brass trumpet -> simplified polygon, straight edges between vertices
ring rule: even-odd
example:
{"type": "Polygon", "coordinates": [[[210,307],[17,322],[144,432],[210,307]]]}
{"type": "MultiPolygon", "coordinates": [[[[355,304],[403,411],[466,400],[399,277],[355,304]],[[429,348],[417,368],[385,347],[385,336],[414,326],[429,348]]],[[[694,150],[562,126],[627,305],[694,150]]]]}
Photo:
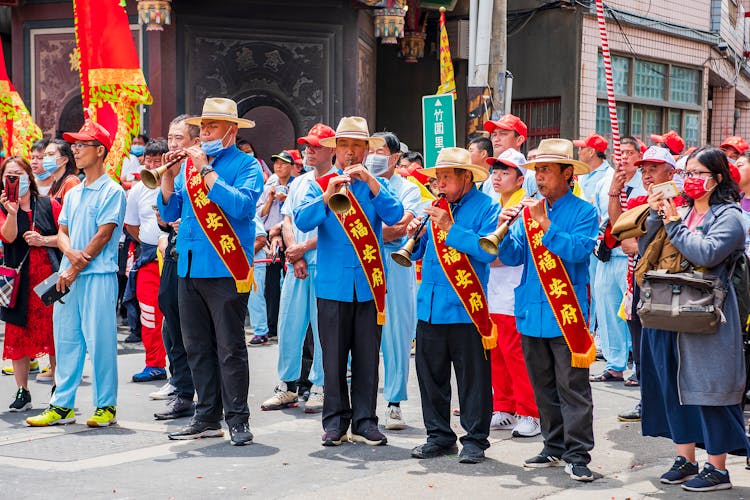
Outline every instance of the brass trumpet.
{"type": "Polygon", "coordinates": [[[141,180],[146,187],[150,189],[155,189],[159,187],[161,178],[165,171],[177,163],[181,162],[186,156],[181,156],[153,170],[147,169],[142,169],[140,173],[141,180]]]}
{"type": "MultiPolygon", "coordinates": [[[[479,246],[486,252],[493,255],[497,255],[499,251],[498,247],[501,241],[505,238],[510,227],[519,218],[522,213],[522,209],[511,219],[503,223],[493,232],[479,239],[479,246]]],[[[538,191],[536,191],[529,197],[532,198],[536,195],[538,191]]],[[[521,204],[516,206],[522,208],[521,204]]]]}
{"type": "MultiPolygon", "coordinates": [[[[411,256],[413,252],[413,249],[417,241],[417,236],[426,226],[429,221],[430,217],[428,214],[422,221],[415,232],[400,249],[391,254],[391,258],[398,264],[404,267],[411,267],[412,265],[411,256]]],[[[442,198],[446,195],[439,193],[437,198],[442,198]]],[[[438,200],[434,201],[432,206],[436,206],[438,200]]]]}
{"type": "Polygon", "coordinates": [[[352,206],[351,201],[348,196],[348,184],[344,184],[338,189],[340,190],[329,197],[328,206],[335,214],[343,214],[348,212],[352,206]]]}

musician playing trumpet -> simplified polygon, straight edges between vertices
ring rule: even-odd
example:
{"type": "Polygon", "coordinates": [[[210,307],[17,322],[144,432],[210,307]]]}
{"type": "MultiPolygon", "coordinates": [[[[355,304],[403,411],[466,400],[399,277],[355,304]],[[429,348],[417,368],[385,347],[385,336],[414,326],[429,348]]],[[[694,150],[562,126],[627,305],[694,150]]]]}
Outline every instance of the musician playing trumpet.
{"type": "MultiPolygon", "coordinates": [[[[498,335],[491,322],[485,294],[490,264],[496,257],[479,246],[479,237],[495,229],[499,206],[489,196],[477,190],[474,183],[487,180],[488,172],[486,166],[472,165],[468,150],[460,148],[443,148],[439,154],[434,167],[420,169],[420,173],[436,178],[440,193],[446,195],[438,200],[436,205],[424,209],[430,220],[412,255],[413,260],[423,259],[422,281],[417,296],[416,368],[420,390],[423,416],[428,441],[412,450],[412,458],[426,459],[457,452],[456,437],[450,423],[451,379],[451,365],[455,368],[461,412],[461,424],[467,433],[460,438],[463,445],[459,460],[463,463],[478,463],[484,460],[484,452],[490,445],[488,438],[492,407],[490,363],[486,350],[494,348],[498,335]]],[[[408,233],[413,235],[420,224],[421,216],[410,223],[408,233]]]]}
{"type": "Polygon", "coordinates": [[[301,204],[294,209],[294,220],[299,229],[306,232],[318,228],[318,258],[315,288],[317,296],[319,333],[322,350],[325,386],[322,417],[324,433],[321,440],[322,446],[336,446],[349,439],[372,445],[386,444],[386,438],[378,429],[376,406],[381,328],[385,321],[385,294],[386,278],[382,252],[382,224],[393,225],[399,222],[404,214],[403,206],[389,189],[387,181],[375,177],[362,164],[369,149],[384,145],[384,139],[370,136],[366,119],[359,117],[343,117],[338,125],[335,136],[319,140],[322,146],[335,147],[337,172],[316,179],[310,186],[301,204]],[[352,205],[346,213],[335,213],[328,204],[334,194],[344,194],[352,205]],[[351,351],[351,402],[346,380],[347,362],[351,351]],[[346,435],[351,423],[351,436],[346,435]]]}
{"type": "Polygon", "coordinates": [[[588,368],[595,358],[595,347],[587,326],[587,306],[588,264],[598,230],[598,219],[595,207],[572,194],[573,174],[588,174],[589,166],[573,158],[573,143],[564,139],[546,139],[541,141],[535,161],[524,164],[525,168],[535,171],[538,188],[544,199],[525,199],[518,205],[505,208],[499,218],[500,224],[520,215],[516,223],[511,226],[508,235],[499,244],[499,258],[507,266],[524,265],[520,283],[515,290],[515,314],[527,368],[539,412],[544,447],[539,454],[525,461],[523,466],[533,468],[566,465],[566,471],[573,480],[590,481],[594,479],[588,465],[594,442],[592,424],[592,403],[588,368]]]}

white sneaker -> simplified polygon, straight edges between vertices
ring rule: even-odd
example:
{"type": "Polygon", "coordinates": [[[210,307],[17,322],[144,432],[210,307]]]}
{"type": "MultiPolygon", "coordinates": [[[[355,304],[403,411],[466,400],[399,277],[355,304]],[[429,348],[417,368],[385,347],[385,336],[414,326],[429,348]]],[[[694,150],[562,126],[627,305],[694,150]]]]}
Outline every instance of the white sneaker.
{"type": "Polygon", "coordinates": [[[513,429],[512,436],[515,437],[531,437],[539,435],[541,432],[539,419],[529,416],[518,416],[517,423],[513,429]]]}
{"type": "Polygon", "coordinates": [[[166,382],[161,388],[156,391],[149,394],[149,398],[153,400],[167,400],[172,398],[176,393],[176,387],[171,384],[172,383],[166,382]]]}
{"type": "Polygon", "coordinates": [[[274,389],[274,395],[262,403],[261,410],[265,411],[272,410],[278,410],[287,408],[291,408],[299,406],[297,393],[288,390],[286,383],[282,382],[274,389]]]}
{"type": "Polygon", "coordinates": [[[323,407],[324,395],[324,391],[323,387],[319,386],[313,385],[310,390],[309,396],[304,406],[304,413],[318,413],[322,411],[323,407]]]}
{"type": "Polygon", "coordinates": [[[393,406],[389,406],[386,411],[385,426],[384,426],[386,430],[401,430],[406,429],[407,425],[403,417],[402,412],[400,407],[393,406]]]}
{"type": "Polygon", "coordinates": [[[490,427],[491,430],[509,430],[514,429],[517,422],[517,420],[515,416],[507,412],[501,412],[493,412],[490,427]]]}

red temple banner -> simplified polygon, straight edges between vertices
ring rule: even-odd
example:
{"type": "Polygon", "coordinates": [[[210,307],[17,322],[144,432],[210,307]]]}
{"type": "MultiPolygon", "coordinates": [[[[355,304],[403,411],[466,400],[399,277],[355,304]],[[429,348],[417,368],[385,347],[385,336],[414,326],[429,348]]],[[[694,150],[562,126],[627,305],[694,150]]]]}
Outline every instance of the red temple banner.
{"type": "Polygon", "coordinates": [[[20,156],[29,159],[31,147],[34,141],[42,138],[42,132],[31,116],[23,101],[10,80],[7,73],[3,52],[0,49],[0,135],[3,145],[3,149],[8,156],[20,156]]]}

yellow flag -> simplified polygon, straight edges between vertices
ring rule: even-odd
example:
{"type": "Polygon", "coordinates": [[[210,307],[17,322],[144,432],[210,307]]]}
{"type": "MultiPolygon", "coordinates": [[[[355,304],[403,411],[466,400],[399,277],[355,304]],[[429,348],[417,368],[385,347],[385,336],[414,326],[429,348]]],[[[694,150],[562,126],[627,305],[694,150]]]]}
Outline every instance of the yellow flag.
{"type": "Polygon", "coordinates": [[[446,28],[445,19],[445,8],[441,6],[439,23],[440,33],[439,38],[440,46],[439,50],[440,60],[440,71],[441,83],[437,90],[436,94],[443,94],[452,93],[455,100],[456,98],[456,88],[454,72],[449,45],[449,41],[446,28]]]}

